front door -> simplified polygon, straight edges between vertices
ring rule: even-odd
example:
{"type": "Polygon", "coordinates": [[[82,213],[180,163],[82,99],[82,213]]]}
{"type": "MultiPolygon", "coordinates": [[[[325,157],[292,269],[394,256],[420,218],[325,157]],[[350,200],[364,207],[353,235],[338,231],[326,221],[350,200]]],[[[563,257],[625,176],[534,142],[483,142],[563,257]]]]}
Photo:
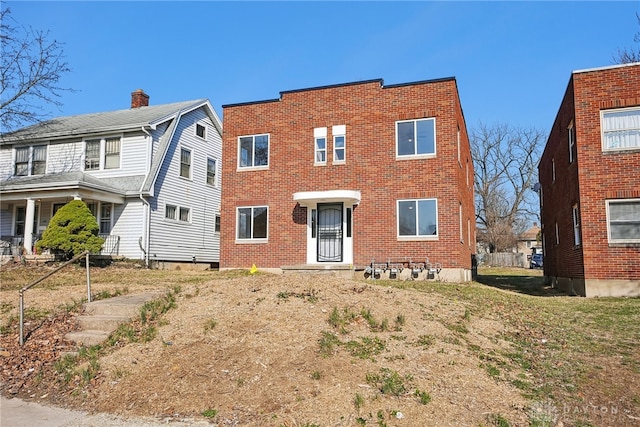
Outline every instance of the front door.
{"type": "Polygon", "coordinates": [[[318,204],[317,239],[317,262],[342,262],[343,258],[343,220],[342,215],[343,211],[343,207],[342,203],[332,204],[318,204]]]}

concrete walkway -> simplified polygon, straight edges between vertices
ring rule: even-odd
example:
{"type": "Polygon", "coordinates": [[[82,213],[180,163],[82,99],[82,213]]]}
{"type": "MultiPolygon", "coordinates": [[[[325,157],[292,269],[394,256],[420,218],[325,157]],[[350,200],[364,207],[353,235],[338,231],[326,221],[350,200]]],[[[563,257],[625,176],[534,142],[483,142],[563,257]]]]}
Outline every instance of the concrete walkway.
{"type": "Polygon", "coordinates": [[[176,427],[199,427],[212,426],[209,422],[204,420],[184,419],[180,420],[170,419],[156,419],[148,417],[121,417],[106,413],[90,414],[85,412],[44,405],[39,403],[29,402],[16,398],[8,399],[2,396],[0,400],[0,427],[157,427],[170,425],[176,427]]]}

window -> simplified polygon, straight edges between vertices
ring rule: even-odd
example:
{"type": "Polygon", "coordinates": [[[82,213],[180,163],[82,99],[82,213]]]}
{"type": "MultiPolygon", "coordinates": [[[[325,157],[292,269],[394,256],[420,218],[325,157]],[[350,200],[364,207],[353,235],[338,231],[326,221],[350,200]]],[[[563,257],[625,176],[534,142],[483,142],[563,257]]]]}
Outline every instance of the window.
{"type": "Polygon", "coordinates": [[[334,152],[333,155],[333,163],[345,163],[346,159],[346,125],[338,125],[332,127],[333,143],[334,152]]]}
{"type": "Polygon", "coordinates": [[[572,208],[573,225],[574,237],[574,245],[578,247],[581,243],[580,228],[580,218],[578,204],[574,204],[572,208]]]}
{"type": "Polygon", "coordinates": [[[180,177],[191,178],[191,151],[182,147],[181,151],[180,162],[180,177]]]}
{"type": "Polygon", "coordinates": [[[435,133],[435,118],[405,121],[396,122],[397,156],[407,156],[430,155],[434,155],[436,142],[435,133]]]}
{"type": "Polygon", "coordinates": [[[315,137],[315,164],[326,164],[326,137],[315,137]]]}
{"type": "Polygon", "coordinates": [[[461,158],[460,137],[460,129],[458,124],[457,129],[457,136],[456,134],[457,142],[457,158],[460,165],[461,167],[461,158]]]}
{"type": "Polygon", "coordinates": [[[99,232],[102,234],[109,234],[111,230],[111,222],[112,204],[101,203],[100,215],[99,232]]]}
{"type": "Polygon", "coordinates": [[[84,165],[85,170],[116,169],[120,168],[121,148],[121,142],[120,137],[110,137],[110,138],[86,140],[85,142],[84,165]]]}
{"type": "Polygon", "coordinates": [[[552,158],[552,165],[551,163],[552,169],[552,182],[555,182],[556,177],[555,160],[556,159],[552,158]]]}
{"type": "Polygon", "coordinates": [[[175,220],[177,219],[177,206],[171,205],[166,205],[165,210],[165,218],[175,220]]]}
{"type": "Polygon", "coordinates": [[[471,233],[470,218],[468,218],[467,223],[467,234],[469,247],[471,247],[471,233]]]}
{"type": "Polygon", "coordinates": [[[574,126],[573,121],[571,121],[568,127],[568,139],[569,159],[569,163],[573,163],[576,157],[575,137],[574,130],[574,126]]]}
{"type": "Polygon", "coordinates": [[[208,158],[207,161],[207,176],[206,180],[207,184],[214,185],[215,187],[216,183],[216,171],[217,167],[216,160],[212,158],[208,158]]]}
{"type": "Polygon", "coordinates": [[[185,222],[189,222],[190,220],[190,209],[185,207],[180,207],[179,212],[179,220],[185,222]]]}
{"type": "Polygon", "coordinates": [[[104,169],[114,169],[120,167],[120,138],[105,138],[105,158],[104,169]]]}
{"type": "MultiPolygon", "coordinates": [[[[52,206],[52,216],[56,214],[58,210],[64,206],[66,204],[64,203],[54,203],[52,206]]],[[[94,216],[96,216],[95,213],[94,216]]]]}
{"type": "Polygon", "coordinates": [[[609,233],[609,243],[640,243],[640,199],[625,199],[623,200],[613,200],[607,201],[607,213],[609,233]]]}
{"type": "Polygon", "coordinates": [[[436,199],[418,199],[416,200],[402,200],[398,201],[398,235],[401,237],[432,237],[437,236],[437,204],[436,199]]]}
{"type": "Polygon", "coordinates": [[[221,216],[219,215],[215,215],[215,219],[214,232],[219,233],[221,229],[221,216]]]}
{"type": "Polygon", "coordinates": [[[640,148],[640,107],[634,108],[602,111],[601,121],[603,145],[603,150],[615,150],[640,148]]]}
{"type": "Polygon", "coordinates": [[[29,146],[16,148],[15,153],[15,160],[14,175],[19,176],[42,175],[46,173],[46,167],[47,145],[39,145],[37,146],[29,146]]]}
{"type": "Polygon", "coordinates": [[[239,138],[239,168],[252,168],[268,166],[269,148],[269,134],[263,134],[261,135],[247,136],[239,138]]]}
{"type": "Polygon", "coordinates": [[[195,133],[196,131],[196,136],[200,137],[201,138],[206,139],[206,128],[204,125],[200,124],[196,124],[195,133]]]}
{"type": "Polygon", "coordinates": [[[90,140],[85,142],[85,170],[100,170],[100,140],[90,140]]]}
{"type": "Polygon", "coordinates": [[[243,207],[237,209],[237,240],[246,240],[267,239],[268,207],[264,206],[258,207],[243,207]]]}
{"type": "Polygon", "coordinates": [[[555,225],[555,242],[556,246],[559,245],[559,233],[558,224],[556,220],[555,225]]]}

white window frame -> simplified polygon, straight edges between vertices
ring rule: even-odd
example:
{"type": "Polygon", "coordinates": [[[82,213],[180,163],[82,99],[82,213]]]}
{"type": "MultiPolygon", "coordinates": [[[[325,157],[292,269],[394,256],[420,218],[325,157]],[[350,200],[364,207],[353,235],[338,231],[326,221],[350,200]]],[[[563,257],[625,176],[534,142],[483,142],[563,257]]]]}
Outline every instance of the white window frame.
{"type": "Polygon", "coordinates": [[[436,117],[430,117],[426,118],[395,121],[395,133],[396,139],[395,143],[396,153],[396,159],[432,158],[436,156],[437,150],[437,136],[436,117]],[[417,129],[417,124],[421,122],[426,122],[428,121],[433,122],[433,152],[418,153],[417,129]],[[413,140],[414,146],[412,154],[400,154],[399,151],[399,130],[398,132],[399,125],[404,123],[413,123],[413,140]]]}
{"type": "Polygon", "coordinates": [[[218,212],[214,217],[214,233],[220,233],[221,229],[221,216],[218,212]]]}
{"type": "Polygon", "coordinates": [[[332,126],[333,146],[333,164],[346,164],[346,125],[336,125],[332,126]],[[342,147],[338,147],[338,141],[341,137],[342,141],[342,147]],[[338,153],[340,150],[342,153],[342,159],[337,158],[339,157],[338,153]]]}
{"type": "Polygon", "coordinates": [[[122,136],[104,136],[106,137],[90,138],[83,140],[82,166],[84,171],[96,171],[120,169],[122,164],[122,136]],[[99,142],[98,167],[87,168],[87,142],[99,142]],[[117,153],[107,153],[107,143],[115,140],[118,140],[118,149],[117,153]],[[117,155],[117,165],[108,166],[108,157],[115,158],[117,155]]]}
{"type": "Polygon", "coordinates": [[[556,178],[555,158],[552,158],[551,167],[552,165],[552,182],[555,182],[556,178]]]}
{"type": "Polygon", "coordinates": [[[575,135],[574,124],[573,120],[572,120],[567,128],[568,140],[569,158],[569,162],[570,164],[574,162],[575,158],[574,159],[575,139],[575,135]]]}
{"type": "Polygon", "coordinates": [[[557,221],[555,221],[555,243],[557,247],[560,243],[559,234],[559,230],[557,221]]]}
{"type": "Polygon", "coordinates": [[[212,157],[207,157],[207,161],[206,182],[207,184],[212,186],[217,187],[218,171],[217,173],[218,166],[218,162],[216,158],[212,157]],[[211,171],[209,166],[212,161],[213,163],[213,171],[211,171]],[[209,182],[211,177],[213,182],[209,182]],[[213,176],[210,175],[213,174],[213,176]]]}
{"type": "Polygon", "coordinates": [[[45,175],[46,173],[48,161],[48,156],[49,152],[47,144],[35,144],[35,145],[15,147],[13,155],[13,176],[28,176],[45,175]],[[19,163],[26,166],[26,174],[17,174],[18,156],[18,151],[22,151],[26,151],[27,161],[19,163]],[[44,171],[41,173],[34,173],[34,168],[37,162],[44,162],[44,171]],[[35,158],[36,150],[40,148],[44,149],[44,160],[36,160],[35,158]]]}
{"type": "Polygon", "coordinates": [[[573,223],[574,241],[574,246],[581,246],[580,223],[580,217],[579,206],[577,203],[572,206],[572,219],[573,223]]]}
{"type": "Polygon", "coordinates": [[[460,239],[460,243],[464,243],[463,223],[463,209],[462,204],[463,203],[459,202],[459,219],[460,239]]]}
{"type": "Polygon", "coordinates": [[[271,137],[269,133],[262,133],[260,134],[244,135],[237,137],[237,157],[238,155],[237,169],[238,171],[253,170],[263,170],[269,168],[270,159],[271,137]],[[255,165],[255,141],[257,137],[266,137],[267,141],[267,153],[266,164],[262,165],[255,165]],[[252,165],[242,165],[242,139],[252,138],[252,165]]]}
{"type": "Polygon", "coordinates": [[[201,123],[195,123],[194,135],[199,138],[205,140],[206,140],[207,134],[207,127],[205,124],[201,123]],[[202,129],[202,135],[199,135],[199,129],[202,129]]]}
{"type": "Polygon", "coordinates": [[[436,198],[427,198],[423,199],[399,199],[396,203],[396,219],[397,217],[396,231],[398,240],[437,240],[439,235],[438,206],[438,202],[436,198]],[[435,234],[420,234],[419,229],[419,213],[416,213],[416,234],[412,235],[400,234],[400,204],[404,202],[415,202],[414,206],[418,207],[421,201],[433,201],[435,204],[435,234]]]}
{"type": "Polygon", "coordinates": [[[608,242],[611,244],[621,244],[636,243],[640,243],[640,236],[637,238],[621,239],[616,239],[612,237],[611,228],[611,214],[610,210],[612,204],[621,203],[636,203],[640,204],[640,199],[636,198],[634,199],[616,199],[606,200],[606,210],[607,230],[608,242]]]}
{"type": "Polygon", "coordinates": [[[191,222],[191,209],[187,207],[181,206],[179,208],[178,215],[178,219],[180,222],[189,223],[191,222]]]}
{"type": "Polygon", "coordinates": [[[177,221],[178,217],[178,211],[179,209],[177,205],[170,204],[166,204],[165,207],[165,213],[164,218],[170,220],[177,221]]]}
{"type": "Polygon", "coordinates": [[[186,179],[190,180],[192,179],[193,161],[193,152],[190,148],[184,147],[180,147],[179,162],[179,176],[186,179]],[[183,153],[188,153],[188,157],[189,161],[188,163],[183,163],[183,153]],[[188,168],[187,173],[185,176],[183,169],[184,165],[188,168]]]}
{"type": "Polygon", "coordinates": [[[322,166],[327,164],[327,127],[321,127],[319,128],[314,128],[314,165],[322,166]]]}
{"type": "Polygon", "coordinates": [[[640,150],[640,107],[632,107],[630,108],[623,108],[603,110],[600,111],[600,115],[602,150],[606,152],[607,151],[636,150],[640,150]],[[637,116],[636,125],[622,129],[610,130],[605,129],[605,117],[609,114],[629,112],[635,112],[637,116]],[[637,145],[628,147],[606,147],[606,136],[609,134],[620,133],[625,132],[635,133],[637,145]]]}
{"type": "Polygon", "coordinates": [[[235,229],[236,243],[265,243],[268,241],[269,231],[269,207],[266,205],[260,205],[258,206],[240,206],[236,207],[236,222],[235,229]],[[254,237],[254,233],[255,229],[254,224],[254,210],[257,209],[262,209],[262,208],[266,209],[265,237],[254,237]],[[240,209],[250,209],[251,213],[249,217],[251,220],[251,237],[239,237],[240,227],[240,220],[241,216],[240,209]]]}

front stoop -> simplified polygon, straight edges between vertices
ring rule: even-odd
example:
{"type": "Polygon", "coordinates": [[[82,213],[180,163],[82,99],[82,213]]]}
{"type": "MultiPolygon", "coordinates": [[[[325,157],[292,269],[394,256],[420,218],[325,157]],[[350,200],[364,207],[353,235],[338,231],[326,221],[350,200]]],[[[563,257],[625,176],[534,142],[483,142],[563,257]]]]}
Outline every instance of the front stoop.
{"type": "Polygon", "coordinates": [[[144,294],[127,295],[86,303],[82,306],[84,310],[82,315],[78,316],[77,321],[80,330],[66,334],[65,338],[75,343],[80,346],[91,346],[100,344],[106,340],[121,324],[129,322],[135,317],[139,316],[141,307],[147,302],[152,301],[161,295],[153,292],[144,294]]]}

